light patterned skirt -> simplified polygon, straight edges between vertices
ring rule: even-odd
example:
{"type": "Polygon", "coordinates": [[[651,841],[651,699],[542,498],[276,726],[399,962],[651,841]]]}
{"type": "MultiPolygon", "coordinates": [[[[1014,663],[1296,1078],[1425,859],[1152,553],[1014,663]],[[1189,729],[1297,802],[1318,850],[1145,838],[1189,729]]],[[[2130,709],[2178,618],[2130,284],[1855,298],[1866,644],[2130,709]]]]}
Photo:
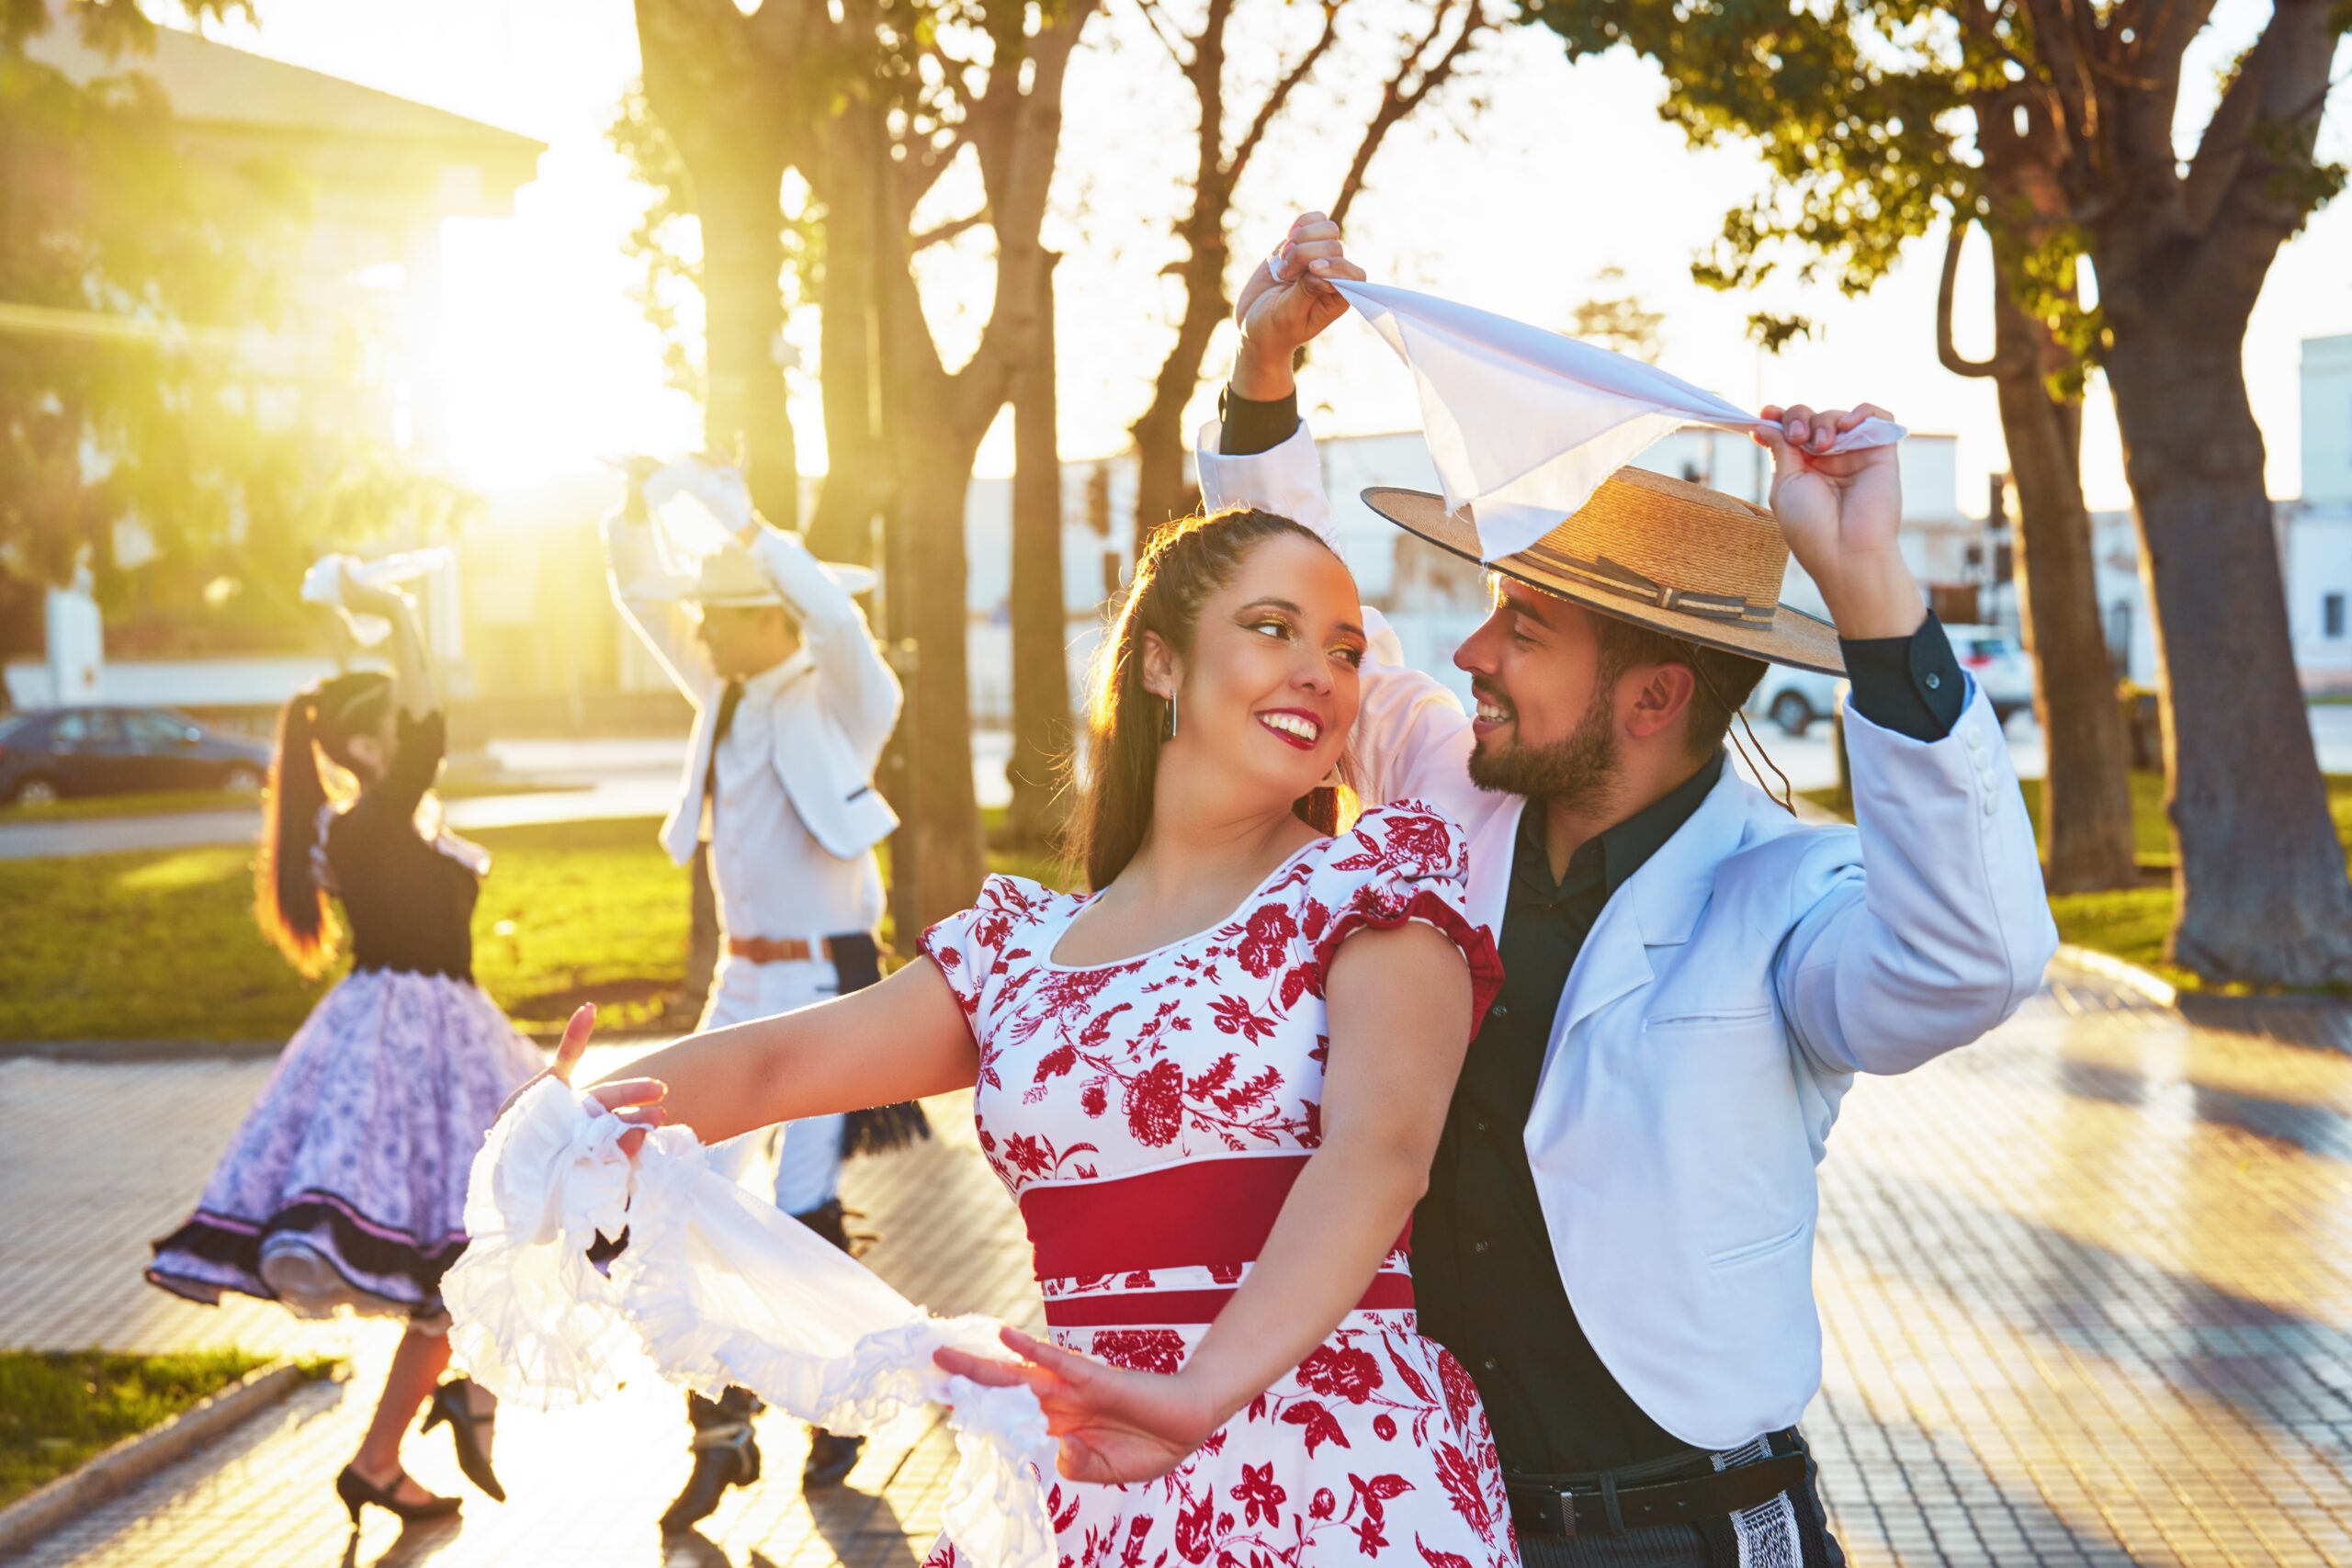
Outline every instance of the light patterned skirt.
{"type": "Polygon", "coordinates": [[[360,969],[323,998],[290,1042],[184,1225],[158,1243],[145,1276],[154,1285],[212,1305],[225,1290],[282,1303],[300,1316],[327,1316],[338,1309],[414,1319],[426,1329],[444,1325],[440,1279],[466,1246],[462,1217],[470,1165],[504,1099],[544,1066],[544,1058],[474,983],[445,976],[360,969]]]}

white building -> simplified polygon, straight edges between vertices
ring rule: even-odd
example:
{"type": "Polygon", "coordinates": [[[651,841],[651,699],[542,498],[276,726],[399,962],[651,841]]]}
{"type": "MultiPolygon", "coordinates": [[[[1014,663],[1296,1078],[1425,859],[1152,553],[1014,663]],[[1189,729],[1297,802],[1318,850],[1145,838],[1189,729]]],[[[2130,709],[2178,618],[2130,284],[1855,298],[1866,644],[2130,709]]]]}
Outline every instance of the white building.
{"type": "Polygon", "coordinates": [[[2282,565],[2287,585],[2289,625],[2298,667],[2307,690],[2352,690],[2352,333],[2303,341],[2301,365],[2301,498],[2279,508],[2282,565]]]}

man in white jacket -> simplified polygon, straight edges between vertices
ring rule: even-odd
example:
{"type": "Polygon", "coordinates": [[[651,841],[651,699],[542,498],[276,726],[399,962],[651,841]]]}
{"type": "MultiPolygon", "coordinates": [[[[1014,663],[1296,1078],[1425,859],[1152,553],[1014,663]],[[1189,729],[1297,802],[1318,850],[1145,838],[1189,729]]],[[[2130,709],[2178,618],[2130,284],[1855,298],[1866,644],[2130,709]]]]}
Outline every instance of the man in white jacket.
{"type": "MultiPolygon", "coordinates": [[[[901,709],[901,685],[873,640],[853,592],[870,579],[859,569],[820,563],[799,536],[760,521],[736,471],[696,458],[650,473],[640,465],[625,504],[605,525],[612,592],[617,605],[697,711],[681,795],[662,829],[662,845],[683,865],[707,838],[725,945],[699,1026],[707,1030],[791,1010],[876,982],[883,889],[874,849],[898,823],[871,778],[901,709]],[[685,491],[737,536],[684,576],[662,559],[647,505],[685,491]]],[[[882,1148],[920,1131],[920,1111],[905,1107],[797,1122],[785,1130],[774,1188],[778,1207],[847,1250],[838,1181],[844,1147],[882,1148]]],[[[662,1525],[681,1529],[710,1513],[727,1486],[758,1480],[762,1461],[750,1422],[756,1402],[733,1389],[718,1402],[690,1395],[696,1466],[662,1525]]],[[[837,1483],[854,1463],[859,1440],[817,1431],[803,1475],[805,1486],[837,1483]]]]}
{"type": "MultiPolygon", "coordinates": [[[[1412,1241],[1420,1325],[1460,1357],[1482,1392],[1510,1483],[1520,1547],[1533,1567],[1840,1562],[1795,1422],[1821,1382],[1820,1327],[1810,1282],[1818,1165],[1841,1100],[1857,1074],[1903,1072],[1980,1037],[2034,991],[2055,943],[2030,826],[1989,703],[1962,669],[1896,547],[1901,508],[1894,448],[1826,456],[1835,435],[1876,411],[1774,410],[1772,510],[1627,468],[1536,545],[1493,564],[1492,614],[1454,656],[1478,699],[1471,716],[1431,677],[1402,667],[1393,633],[1374,625],[1353,761],[1366,799],[1423,798],[1470,829],[1473,916],[1497,932],[1508,979],[1467,1058],[1412,1241]],[[1857,827],[1808,829],[1724,764],[1727,728],[1769,660],[1846,672],[1857,827]],[[1818,583],[1835,628],[1774,603],[1790,551],[1818,583]]],[[[1291,378],[1297,350],[1347,309],[1322,279],[1360,278],[1328,220],[1308,213],[1242,295],[1240,345],[1220,421],[1204,430],[1198,453],[1204,506],[1258,505],[1330,534],[1329,505],[1291,378]]],[[[1476,536],[1435,496],[1368,491],[1366,502],[1409,531],[1476,559],[1476,536]]]]}

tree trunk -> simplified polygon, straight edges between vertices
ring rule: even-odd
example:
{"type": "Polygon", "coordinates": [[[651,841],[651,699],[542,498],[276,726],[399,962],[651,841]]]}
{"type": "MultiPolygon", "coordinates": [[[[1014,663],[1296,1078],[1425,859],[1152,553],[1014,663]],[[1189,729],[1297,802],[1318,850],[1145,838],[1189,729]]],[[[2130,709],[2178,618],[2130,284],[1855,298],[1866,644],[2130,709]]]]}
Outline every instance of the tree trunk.
{"type": "Polygon", "coordinates": [[[2307,987],[2352,982],[2352,883],[2331,820],[2290,644],[2281,570],[2264,476],[2264,446],[2248,404],[2241,357],[2242,324],[2149,311],[2128,331],[2119,321],[2108,362],[2139,521],[2160,668],[2169,811],[2178,848],[2178,913],[2168,946],[2172,960],[2211,979],[2307,987]]]}
{"type": "Polygon", "coordinates": [[[959,444],[952,430],[908,412],[894,422],[897,483],[886,529],[892,537],[893,605],[910,654],[902,671],[908,696],[899,732],[906,755],[904,822],[893,843],[894,873],[903,902],[898,913],[902,943],[929,924],[970,905],[985,874],[969,723],[967,570],[963,535],[965,507],[977,440],[959,444]]]}
{"type": "Polygon", "coordinates": [[[786,379],[775,354],[785,321],[781,278],[784,257],[780,190],[784,164],[763,149],[740,145],[725,168],[694,168],[695,200],[703,238],[702,288],[706,312],[706,447],[725,459],[740,457],[754,505],[766,520],[786,529],[799,526],[797,446],[788,417],[786,379]]]}
{"type": "MultiPolygon", "coordinates": [[[[820,333],[819,367],[828,459],[827,471],[808,531],[811,547],[826,558],[876,564],[876,522],[887,490],[886,459],[882,450],[883,412],[878,393],[879,358],[873,271],[883,220],[871,181],[853,178],[826,182],[824,259],[820,285],[820,333]]],[[[842,139],[865,133],[869,128],[845,121],[828,128],[826,156],[841,157],[842,139]]]]}
{"type": "Polygon", "coordinates": [[[1203,361],[1216,329],[1230,308],[1222,282],[1228,250],[1221,235],[1226,205],[1215,202],[1212,221],[1196,216],[1188,231],[1189,254],[1181,271],[1185,289],[1185,305],[1175,340],[1159,373],[1151,403],[1129,428],[1138,457],[1136,507],[1134,522],[1136,558],[1160,525],[1185,512],[1183,465],[1190,433],[1183,428],[1184,411],[1199,385],[1203,361]]]}
{"type": "Polygon", "coordinates": [[[2090,524],[2081,488],[2079,459],[2080,403],[2052,395],[2046,372],[2064,350],[1996,283],[1996,361],[2009,367],[1994,378],[2018,502],[2012,527],[2021,626],[2037,667],[2034,703],[2049,754],[2042,800],[2042,849],[2050,891],[2070,893],[2134,886],[2137,873],[2125,739],[2098,602],[2090,524]]]}
{"type": "MultiPolygon", "coordinates": [[[[702,288],[706,314],[705,446],[723,458],[741,461],[755,508],[770,522],[789,529],[798,525],[797,443],[787,416],[784,377],[771,349],[783,327],[780,167],[748,147],[750,163],[695,172],[696,203],[703,238],[702,288]]],[[[688,938],[687,990],[690,996],[707,995],[714,974],[722,933],[705,848],[696,856],[688,938]]]]}
{"type": "Polygon", "coordinates": [[[1064,571],[1052,286],[1053,255],[1038,274],[1043,298],[1033,353],[1015,383],[1013,402],[1015,466],[1012,491],[1011,619],[1012,681],[1012,749],[1006,773],[1011,791],[1008,829],[1012,841],[1035,848],[1056,840],[1064,820],[1056,781],[1070,740],[1070,702],[1067,667],[1064,571]]]}

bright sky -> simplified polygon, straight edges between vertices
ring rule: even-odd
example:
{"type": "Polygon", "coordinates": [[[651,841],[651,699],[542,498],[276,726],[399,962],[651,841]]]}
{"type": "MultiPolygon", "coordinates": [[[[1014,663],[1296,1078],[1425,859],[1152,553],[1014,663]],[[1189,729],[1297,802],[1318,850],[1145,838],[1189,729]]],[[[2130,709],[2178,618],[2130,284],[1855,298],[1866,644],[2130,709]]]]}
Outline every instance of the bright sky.
{"type": "MultiPolygon", "coordinates": [[[[1959,434],[1963,510],[1983,510],[1985,475],[2005,466],[1992,389],[1939,368],[1932,338],[1939,236],[1863,301],[1778,277],[1758,296],[1721,296],[1690,282],[1689,261],[1761,182],[1761,165],[1737,146],[1696,154],[1656,116],[1659,73],[1623,54],[1570,67],[1546,31],[1520,28],[1489,46],[1476,76],[1441,112],[1392,132],[1351,223],[1351,248],[1375,278],[1447,294],[1536,322],[1559,323],[1607,265],[1667,321],[1664,367],[1739,401],[1881,401],[1915,429],[1959,434]],[[1823,325],[1815,339],[1766,362],[1742,334],[1748,311],[1805,312],[1823,325]]],[[[638,63],[626,0],[259,0],[260,24],[215,33],[228,41],[537,137],[549,146],[512,220],[448,223],[441,359],[449,378],[453,459],[473,482],[502,488],[585,469],[605,453],[689,449],[699,425],[690,400],[664,388],[658,340],[628,295],[636,269],[618,249],[644,200],[603,134],[638,63]]],[[[1062,446],[1071,458],[1120,450],[1166,347],[1172,301],[1158,269],[1169,260],[1191,132],[1186,90],[1122,0],[1110,0],[1072,70],[1051,241],[1068,254],[1059,270],[1062,446]]],[[[2276,497],[2300,493],[2297,368],[2302,337],[2352,332],[2352,198],[2327,208],[2280,254],[2251,326],[2245,360],[2276,497]]],[[[1243,187],[1243,250],[1272,243],[1295,208],[1326,204],[1362,121],[1317,92],[1303,122],[1261,152],[1243,187]]],[[[1305,389],[1318,431],[1363,433],[1411,427],[1416,408],[1402,369],[1360,323],[1340,322],[1309,369],[1305,389]]],[[[2211,108],[2209,80],[2269,13],[2261,0],[2222,0],[2194,56],[2180,122],[2191,136],[2211,108]]],[[[986,304],[986,263],[960,250],[926,267],[927,299],[944,340],[968,345],[986,304]]],[[[2085,433],[2086,485],[2095,509],[2129,505],[2111,412],[2102,390],[2085,433]]],[[[1988,266],[1980,237],[1962,270],[1958,333],[1964,352],[1989,350],[1988,266]]],[[[1236,28],[1261,49],[1303,9],[1244,0],[1236,28]]],[[[2343,89],[2324,134],[2324,152],[2352,160],[2352,87],[2343,89]]],[[[806,466],[822,463],[814,388],[799,378],[798,423],[806,466]]],[[[1326,74],[1359,98],[1373,77],[1345,68],[1326,74]]],[[[983,452],[982,471],[1004,471],[1010,448],[999,438],[983,452]]],[[[1391,0],[1366,0],[1370,17],[1402,12],[1391,0]]]]}

